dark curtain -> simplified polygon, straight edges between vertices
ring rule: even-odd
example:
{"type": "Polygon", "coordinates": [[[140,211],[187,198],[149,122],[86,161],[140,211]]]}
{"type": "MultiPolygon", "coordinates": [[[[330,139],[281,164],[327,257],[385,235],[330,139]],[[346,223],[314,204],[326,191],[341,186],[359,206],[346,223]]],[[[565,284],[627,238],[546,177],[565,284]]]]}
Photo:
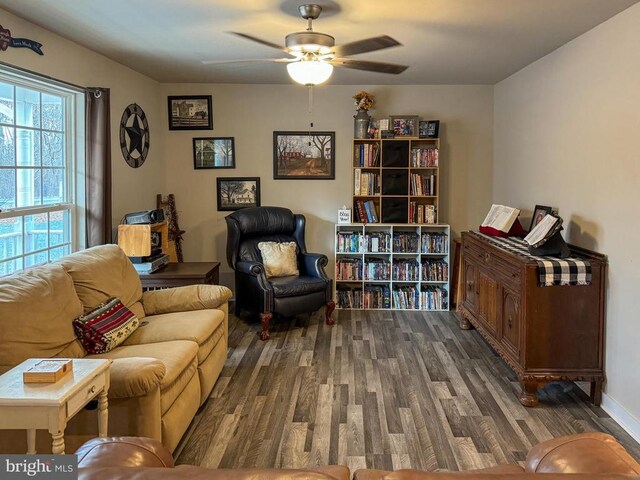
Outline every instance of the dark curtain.
{"type": "Polygon", "coordinates": [[[111,225],[112,210],[111,193],[111,149],[110,126],[110,91],[106,88],[96,88],[92,87],[86,89],[86,161],[87,168],[86,187],[86,248],[112,242],[111,225]]]}

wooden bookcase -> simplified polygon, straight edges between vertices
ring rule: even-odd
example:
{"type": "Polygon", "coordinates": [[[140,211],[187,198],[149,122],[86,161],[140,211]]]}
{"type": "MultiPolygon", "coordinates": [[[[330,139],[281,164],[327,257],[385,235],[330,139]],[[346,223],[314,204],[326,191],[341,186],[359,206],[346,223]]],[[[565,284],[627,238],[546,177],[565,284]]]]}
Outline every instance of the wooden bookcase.
{"type": "Polygon", "coordinates": [[[437,224],[432,225],[364,223],[336,224],[335,229],[335,254],[336,276],[334,298],[339,309],[386,309],[444,311],[449,310],[450,246],[450,226],[437,224]]]}
{"type": "Polygon", "coordinates": [[[402,223],[437,224],[439,215],[440,176],[439,171],[439,138],[416,139],[395,138],[393,139],[353,139],[353,219],[365,223],[402,223]],[[426,218],[428,209],[434,209],[431,218],[426,218]]]}

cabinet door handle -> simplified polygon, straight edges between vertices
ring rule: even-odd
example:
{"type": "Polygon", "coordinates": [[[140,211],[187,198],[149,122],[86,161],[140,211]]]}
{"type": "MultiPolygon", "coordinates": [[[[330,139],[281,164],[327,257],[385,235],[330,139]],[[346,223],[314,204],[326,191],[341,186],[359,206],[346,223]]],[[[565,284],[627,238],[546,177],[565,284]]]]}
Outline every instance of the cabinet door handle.
{"type": "Polygon", "coordinates": [[[489,253],[485,253],[484,257],[485,263],[489,263],[491,259],[491,255],[489,253]]]}
{"type": "Polygon", "coordinates": [[[508,327],[511,328],[512,328],[512,318],[510,315],[508,318],[508,327]]]}

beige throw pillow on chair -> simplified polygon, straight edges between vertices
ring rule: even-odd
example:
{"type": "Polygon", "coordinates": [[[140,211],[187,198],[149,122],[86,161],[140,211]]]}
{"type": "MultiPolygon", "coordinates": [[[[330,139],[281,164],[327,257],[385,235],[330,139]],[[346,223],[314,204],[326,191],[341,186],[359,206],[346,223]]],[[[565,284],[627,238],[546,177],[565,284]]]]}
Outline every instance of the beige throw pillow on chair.
{"type": "Polygon", "coordinates": [[[278,277],[294,275],[299,275],[299,271],[297,267],[296,252],[296,242],[290,242],[283,243],[273,242],[260,242],[258,245],[266,272],[266,277],[278,277]]]}

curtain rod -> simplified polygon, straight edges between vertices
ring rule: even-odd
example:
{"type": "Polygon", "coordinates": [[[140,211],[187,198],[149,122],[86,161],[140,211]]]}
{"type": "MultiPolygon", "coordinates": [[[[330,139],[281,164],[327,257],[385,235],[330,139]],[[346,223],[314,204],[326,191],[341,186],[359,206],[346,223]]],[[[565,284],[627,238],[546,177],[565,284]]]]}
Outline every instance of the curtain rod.
{"type": "Polygon", "coordinates": [[[32,75],[38,76],[45,79],[55,82],[68,87],[71,87],[85,91],[87,88],[73,83],[58,79],[54,77],[37,72],[21,67],[17,66],[1,61],[0,60],[0,65],[10,68],[32,75]]]}

